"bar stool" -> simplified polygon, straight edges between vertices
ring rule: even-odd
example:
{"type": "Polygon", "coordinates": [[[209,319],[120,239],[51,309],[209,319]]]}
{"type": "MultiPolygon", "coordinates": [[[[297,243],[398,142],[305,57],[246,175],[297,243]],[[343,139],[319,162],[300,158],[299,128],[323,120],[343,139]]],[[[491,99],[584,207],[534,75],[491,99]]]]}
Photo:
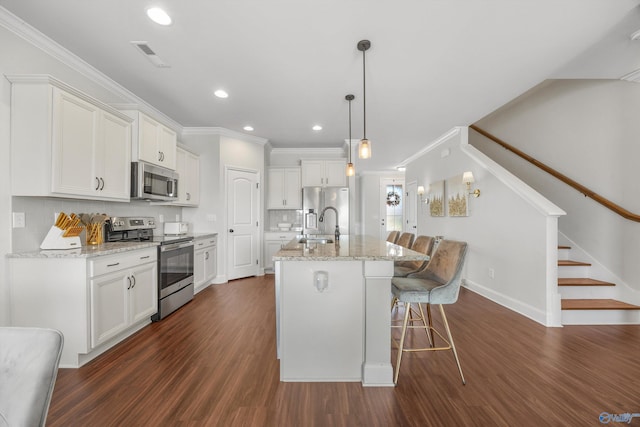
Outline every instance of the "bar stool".
{"type": "Polygon", "coordinates": [[[445,304],[452,304],[457,301],[461,280],[461,275],[467,249],[467,243],[447,240],[442,240],[439,245],[426,268],[417,273],[409,274],[407,278],[397,277],[392,278],[392,294],[401,302],[405,302],[405,310],[401,336],[398,348],[398,353],[394,378],[394,383],[397,383],[403,352],[452,350],[463,384],[466,384],[443,306],[445,304]],[[423,348],[405,348],[404,346],[407,329],[416,329],[420,328],[428,332],[430,346],[423,348]],[[417,303],[421,314],[423,313],[421,304],[426,303],[428,324],[424,323],[424,316],[422,316],[423,326],[414,326],[415,319],[410,320],[412,324],[408,326],[412,303],[417,303]],[[430,309],[430,304],[438,304],[446,333],[446,338],[433,327],[430,309]],[[447,346],[435,347],[434,332],[445,342],[447,346]]]}
{"type": "MultiPolygon", "coordinates": [[[[394,277],[405,277],[412,273],[417,272],[426,267],[428,260],[424,261],[399,261],[394,263],[394,277]]],[[[416,238],[410,249],[422,253],[426,255],[430,255],[434,245],[435,238],[431,236],[425,236],[421,235],[416,238]]]]}
{"type": "Polygon", "coordinates": [[[386,240],[388,242],[395,244],[397,241],[400,235],[400,232],[398,231],[391,231],[388,236],[386,240]]]}
{"type": "Polygon", "coordinates": [[[63,346],[63,336],[59,331],[51,329],[20,327],[0,327],[0,425],[17,426],[44,426],[46,419],[54,387],[63,346]]]}
{"type": "Polygon", "coordinates": [[[396,243],[397,245],[402,246],[406,248],[411,248],[414,238],[415,237],[413,233],[407,232],[405,232],[401,234],[396,243]]]}

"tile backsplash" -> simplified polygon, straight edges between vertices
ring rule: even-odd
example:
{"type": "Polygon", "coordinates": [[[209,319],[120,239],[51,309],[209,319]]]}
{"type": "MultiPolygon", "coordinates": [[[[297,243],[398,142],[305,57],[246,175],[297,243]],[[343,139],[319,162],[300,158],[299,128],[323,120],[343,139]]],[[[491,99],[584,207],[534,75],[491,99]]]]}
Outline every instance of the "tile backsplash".
{"type": "MultiPolygon", "coordinates": [[[[68,214],[75,213],[103,213],[109,216],[146,216],[153,217],[158,221],[159,215],[163,215],[165,221],[181,220],[182,209],[180,207],[156,205],[152,205],[148,202],[135,200],[128,203],[109,202],[37,197],[12,197],[12,212],[23,212],[25,216],[25,228],[12,228],[12,252],[20,252],[38,250],[42,241],[55,221],[55,214],[61,212],[68,214]]],[[[158,225],[158,233],[163,229],[158,225]]]]}
{"type": "Polygon", "coordinates": [[[302,210],[269,210],[267,215],[267,219],[265,231],[278,231],[278,223],[291,223],[293,228],[302,226],[302,210]]]}

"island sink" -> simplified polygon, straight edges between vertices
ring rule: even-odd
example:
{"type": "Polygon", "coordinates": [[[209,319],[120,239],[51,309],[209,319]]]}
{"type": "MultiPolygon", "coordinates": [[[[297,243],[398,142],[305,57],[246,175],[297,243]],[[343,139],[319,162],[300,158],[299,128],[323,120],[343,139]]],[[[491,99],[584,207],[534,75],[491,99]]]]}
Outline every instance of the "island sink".
{"type": "Polygon", "coordinates": [[[297,240],[298,243],[314,243],[321,244],[334,243],[333,239],[321,237],[303,237],[297,240]]]}

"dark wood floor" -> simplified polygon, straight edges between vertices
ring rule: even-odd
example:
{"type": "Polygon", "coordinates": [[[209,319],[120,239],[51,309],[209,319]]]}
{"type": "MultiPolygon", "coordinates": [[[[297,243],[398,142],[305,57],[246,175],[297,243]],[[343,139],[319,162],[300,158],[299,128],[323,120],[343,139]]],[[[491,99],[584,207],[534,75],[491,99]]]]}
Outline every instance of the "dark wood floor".
{"type": "Polygon", "coordinates": [[[413,354],[405,356],[397,388],[364,388],[358,383],[279,383],[279,366],[275,356],[275,319],[273,275],[235,281],[205,289],[189,304],[159,323],[153,324],[80,369],[60,369],[47,421],[50,426],[442,426],[598,426],[600,413],[640,413],[640,326],[573,326],[561,328],[546,328],[464,289],[457,303],[446,308],[467,382],[466,386],[461,385],[451,352],[413,354]]]}

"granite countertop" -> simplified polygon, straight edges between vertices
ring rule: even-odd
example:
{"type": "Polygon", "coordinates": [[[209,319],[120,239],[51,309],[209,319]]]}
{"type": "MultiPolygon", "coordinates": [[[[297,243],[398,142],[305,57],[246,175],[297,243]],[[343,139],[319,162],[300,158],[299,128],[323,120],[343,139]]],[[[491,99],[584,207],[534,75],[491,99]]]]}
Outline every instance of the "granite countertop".
{"type": "Polygon", "coordinates": [[[430,259],[427,255],[369,236],[362,236],[350,235],[341,237],[337,243],[320,244],[316,243],[298,243],[297,239],[293,239],[282,249],[274,255],[273,260],[278,261],[304,261],[379,260],[404,261],[425,260],[430,259]]]}
{"type": "Polygon", "coordinates": [[[156,247],[158,243],[146,241],[148,242],[110,242],[99,245],[91,246],[84,246],[78,248],[63,250],[41,250],[25,252],[12,253],[5,256],[8,258],[85,258],[101,256],[141,249],[156,247]]]}

